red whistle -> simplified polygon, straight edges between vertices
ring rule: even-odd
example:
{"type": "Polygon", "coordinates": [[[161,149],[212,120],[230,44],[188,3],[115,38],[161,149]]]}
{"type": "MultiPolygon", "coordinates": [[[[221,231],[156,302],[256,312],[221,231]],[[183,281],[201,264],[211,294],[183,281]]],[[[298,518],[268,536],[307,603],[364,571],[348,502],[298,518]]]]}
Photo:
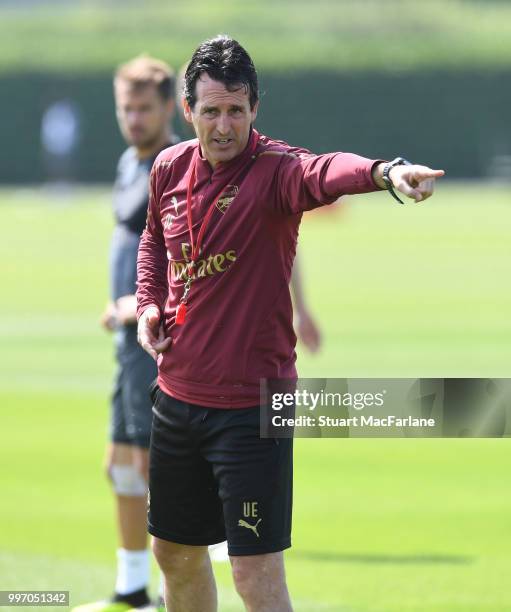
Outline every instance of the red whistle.
{"type": "Polygon", "coordinates": [[[177,325],[181,325],[185,322],[186,312],[186,305],[184,302],[180,302],[177,308],[176,313],[176,317],[175,322],[177,325]]]}

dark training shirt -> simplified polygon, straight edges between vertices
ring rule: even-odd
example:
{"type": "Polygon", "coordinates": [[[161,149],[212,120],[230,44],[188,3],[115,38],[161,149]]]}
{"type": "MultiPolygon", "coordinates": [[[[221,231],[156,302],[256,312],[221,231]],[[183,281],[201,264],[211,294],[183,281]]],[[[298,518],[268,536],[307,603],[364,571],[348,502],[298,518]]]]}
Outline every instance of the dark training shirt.
{"type": "MultiPolygon", "coordinates": [[[[111,299],[114,301],[123,296],[136,294],[136,263],[140,237],[145,226],[147,213],[149,194],[149,178],[151,169],[157,155],[144,159],[138,159],[135,147],[130,147],[123,153],[118,162],[116,178],[113,189],[113,210],[116,223],[111,240],[110,255],[110,277],[111,299]]],[[[173,139],[171,144],[175,144],[178,139],[173,139]]]]}
{"type": "MultiPolygon", "coordinates": [[[[133,295],[136,291],[136,263],[141,234],[145,226],[147,213],[149,194],[149,175],[156,156],[144,159],[138,159],[135,147],[130,147],[123,153],[118,162],[116,178],[113,189],[113,209],[116,225],[113,231],[110,247],[110,294],[112,302],[125,295],[133,295]]],[[[131,347],[137,348],[136,331],[136,324],[120,326],[116,335],[116,343],[119,349],[131,347]]]]}

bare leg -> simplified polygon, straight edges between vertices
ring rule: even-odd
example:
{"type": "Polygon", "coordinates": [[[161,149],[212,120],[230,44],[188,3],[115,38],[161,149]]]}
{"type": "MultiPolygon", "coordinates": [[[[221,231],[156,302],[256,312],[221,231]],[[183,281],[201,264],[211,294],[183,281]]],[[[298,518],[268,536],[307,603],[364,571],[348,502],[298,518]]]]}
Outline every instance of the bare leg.
{"type": "Polygon", "coordinates": [[[207,546],[190,546],[173,543],[154,537],[153,542],[153,551],[165,578],[165,601],[167,612],[217,612],[217,592],[207,546]]]}
{"type": "MultiPolygon", "coordinates": [[[[117,522],[121,547],[127,550],[143,550],[147,548],[147,496],[126,496],[115,493],[117,509],[117,522]]],[[[148,450],[130,445],[115,443],[109,446],[107,453],[107,470],[112,464],[123,465],[134,465],[142,475],[147,483],[148,479],[148,450]]]]}
{"type": "Polygon", "coordinates": [[[247,612],[292,612],[292,607],[286,583],[283,556],[282,552],[249,556],[234,556],[230,557],[236,589],[244,602],[247,612]]]}

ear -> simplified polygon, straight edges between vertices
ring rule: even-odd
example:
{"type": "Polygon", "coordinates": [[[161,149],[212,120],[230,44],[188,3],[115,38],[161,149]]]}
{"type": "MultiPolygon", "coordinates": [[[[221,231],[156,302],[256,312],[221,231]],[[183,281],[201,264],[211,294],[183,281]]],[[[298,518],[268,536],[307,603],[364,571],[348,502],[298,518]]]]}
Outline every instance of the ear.
{"type": "Polygon", "coordinates": [[[251,123],[254,123],[257,116],[258,107],[259,105],[259,101],[257,101],[254,106],[254,107],[251,111],[251,119],[252,119],[251,123]]]}
{"type": "Polygon", "coordinates": [[[185,118],[187,122],[192,123],[192,111],[185,97],[182,98],[183,113],[185,118]]]}

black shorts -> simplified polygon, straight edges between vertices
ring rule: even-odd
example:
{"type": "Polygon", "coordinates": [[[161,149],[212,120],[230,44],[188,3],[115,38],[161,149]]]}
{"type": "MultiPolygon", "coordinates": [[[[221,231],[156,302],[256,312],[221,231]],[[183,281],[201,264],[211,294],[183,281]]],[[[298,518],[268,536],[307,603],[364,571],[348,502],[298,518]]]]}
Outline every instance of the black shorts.
{"type": "Polygon", "coordinates": [[[253,555],[281,551],[291,546],[292,490],[292,439],[259,438],[259,407],[236,409],[209,408],[186,403],[169,396],[156,386],[153,392],[153,425],[150,450],[149,514],[148,519],[149,533],[159,538],[181,544],[206,546],[227,540],[229,555],[253,555]]]}
{"type": "Polygon", "coordinates": [[[112,442],[138,446],[145,449],[149,448],[152,420],[152,402],[149,394],[151,385],[157,376],[157,367],[153,358],[137,345],[134,349],[118,357],[118,366],[115,379],[111,405],[110,438],[112,442]]]}

